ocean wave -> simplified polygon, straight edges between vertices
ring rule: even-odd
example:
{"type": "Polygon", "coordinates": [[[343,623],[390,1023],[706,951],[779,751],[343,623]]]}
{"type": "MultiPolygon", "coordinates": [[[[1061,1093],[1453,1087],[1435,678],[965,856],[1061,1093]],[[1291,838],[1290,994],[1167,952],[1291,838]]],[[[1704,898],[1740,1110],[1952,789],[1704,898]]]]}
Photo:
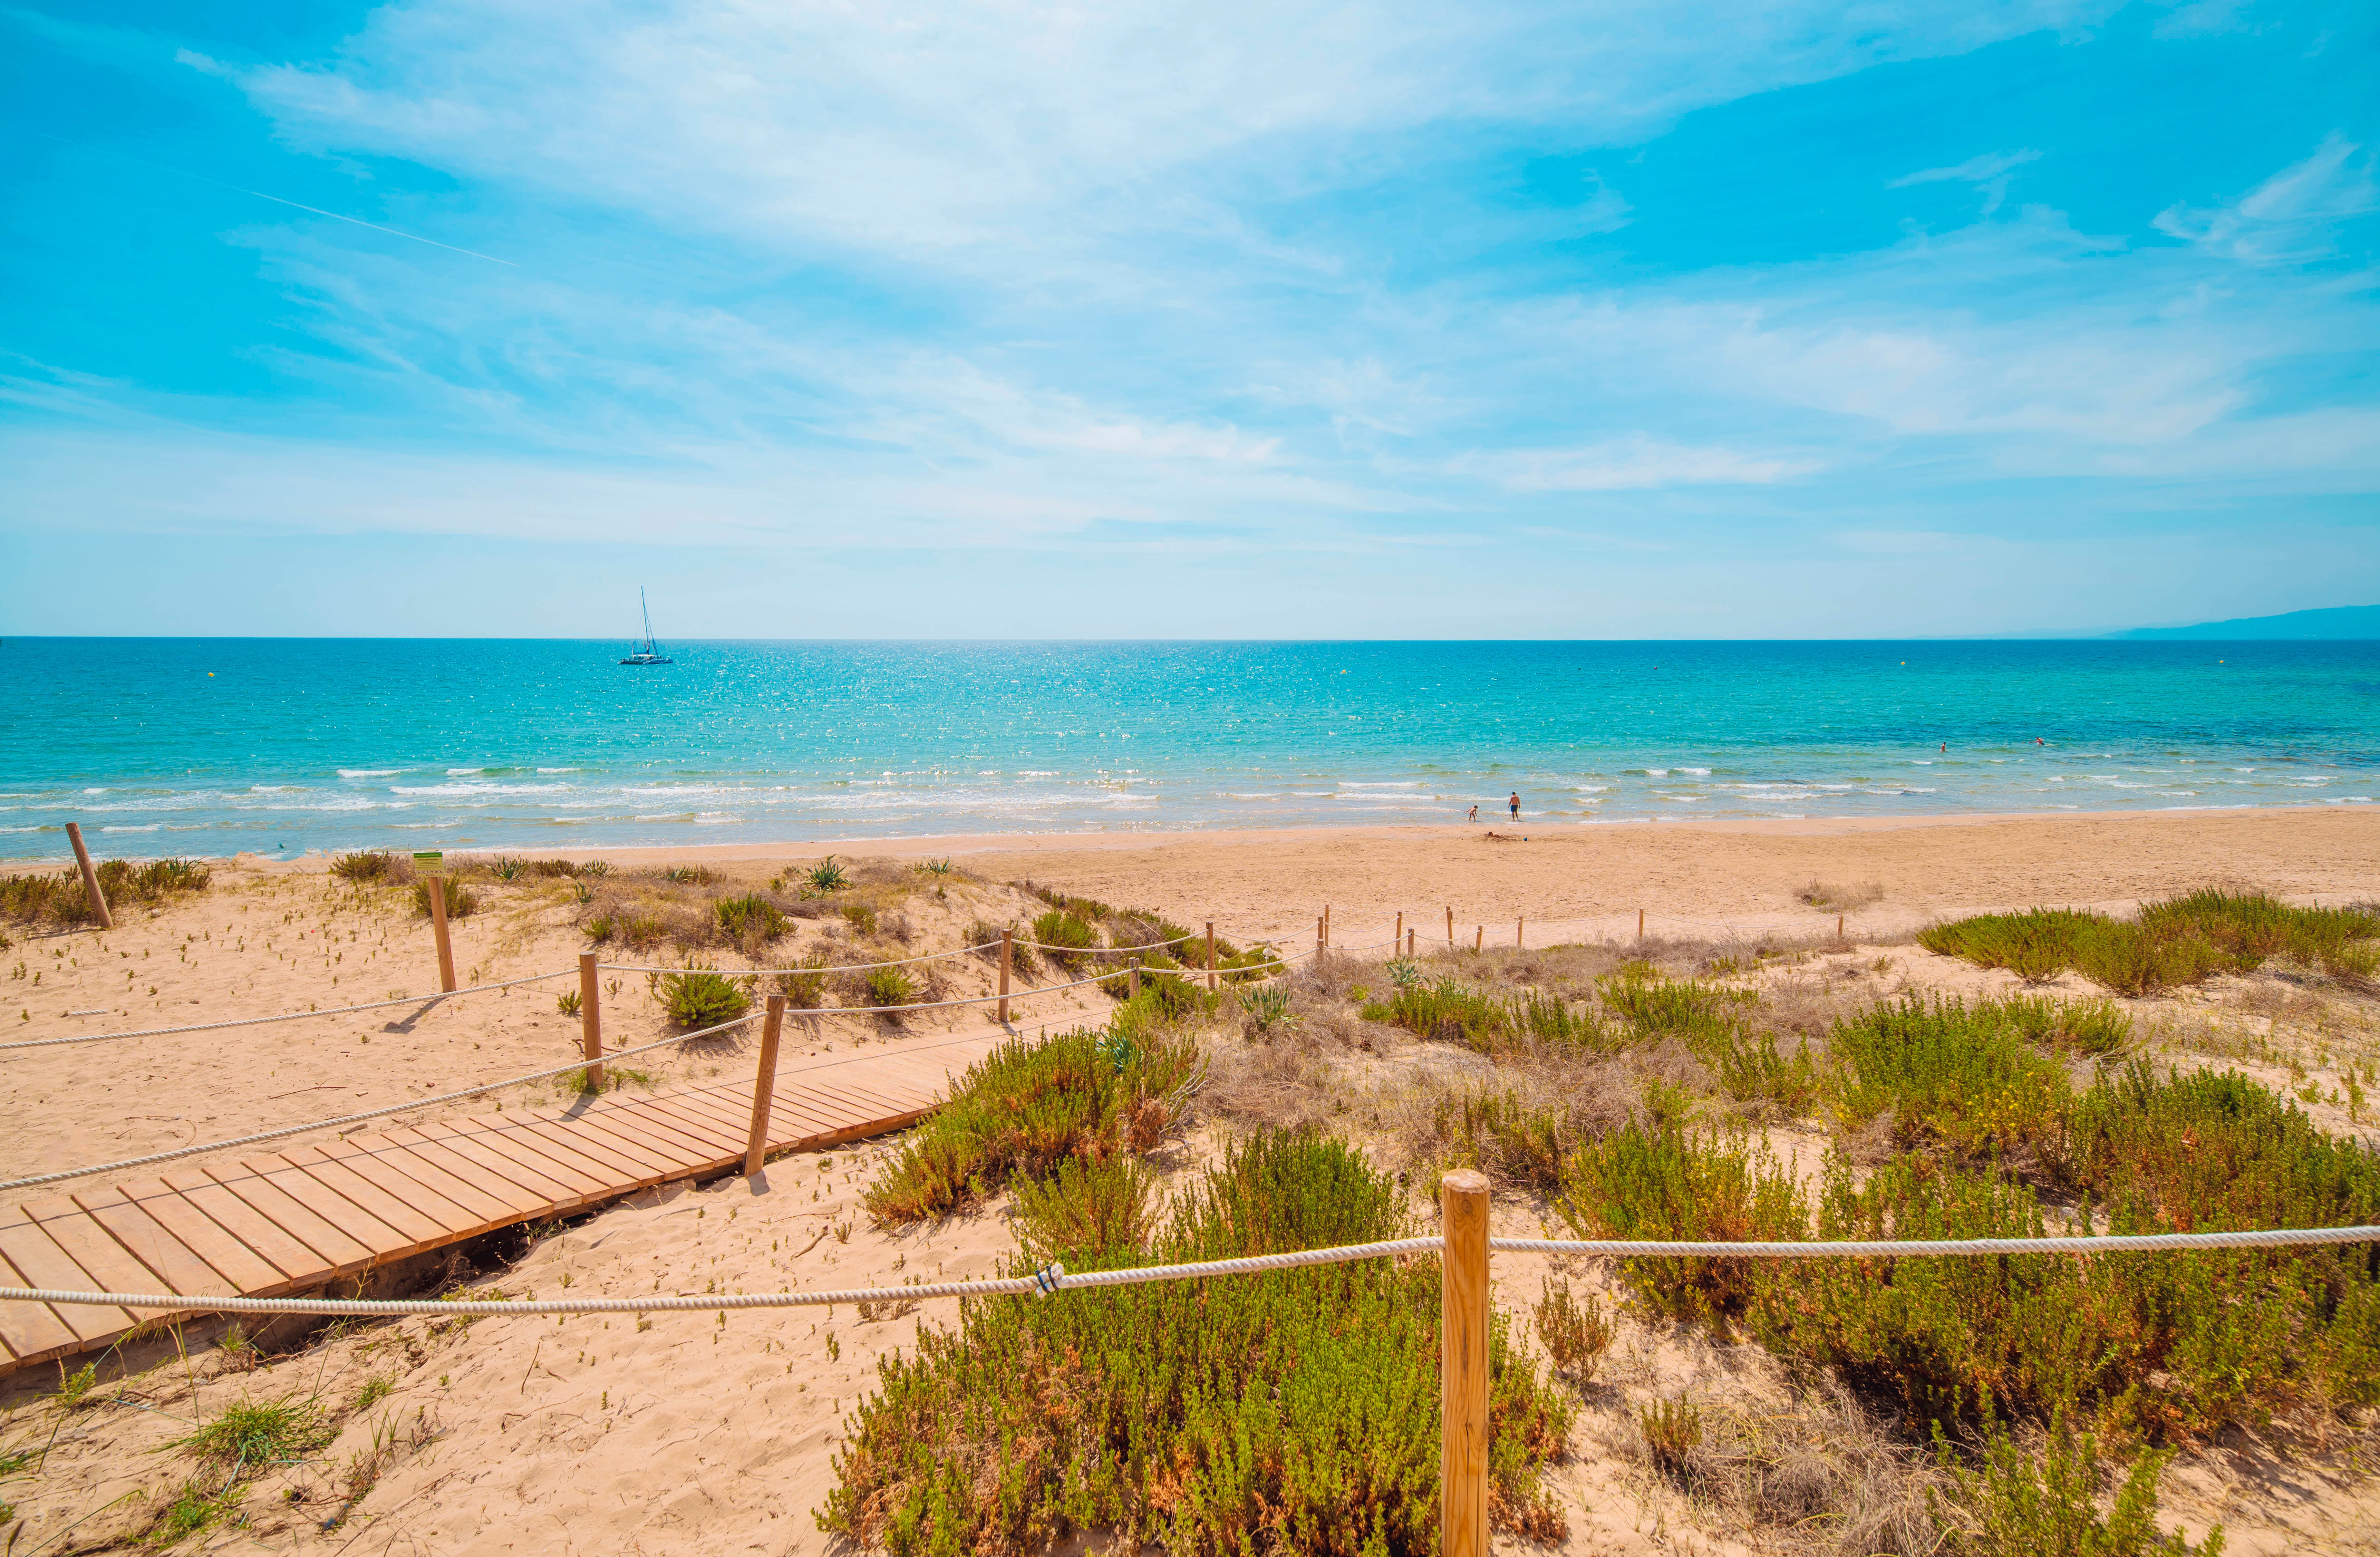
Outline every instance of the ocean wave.
{"type": "Polygon", "coordinates": [[[103,825],[99,830],[104,833],[147,833],[159,831],[163,824],[159,823],[151,823],[143,825],[123,824],[114,824],[103,825]]]}
{"type": "Polygon", "coordinates": [[[396,776],[402,773],[405,770],[359,770],[339,769],[337,772],[339,777],[350,779],[396,776]]]}

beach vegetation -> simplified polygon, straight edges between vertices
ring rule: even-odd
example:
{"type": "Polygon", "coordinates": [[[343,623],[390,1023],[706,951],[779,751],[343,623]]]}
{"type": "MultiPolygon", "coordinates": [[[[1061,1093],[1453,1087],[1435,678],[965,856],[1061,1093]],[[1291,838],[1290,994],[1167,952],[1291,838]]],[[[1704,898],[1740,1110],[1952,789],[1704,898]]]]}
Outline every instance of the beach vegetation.
{"type": "Polygon", "coordinates": [[[696,865],[678,865],[666,868],[661,872],[662,879],[671,883],[679,885],[708,886],[716,884],[722,880],[719,872],[707,867],[696,865]]]}
{"type": "Polygon", "coordinates": [[[1099,946],[1099,937],[1088,922],[1064,907],[1054,907],[1035,918],[1031,935],[1038,949],[1057,966],[1070,973],[1079,972],[1089,960],[1089,954],[1099,946]]]}
{"type": "Polygon", "coordinates": [[[2101,1507],[2099,1446],[2094,1435],[2075,1432],[2061,1411],[2053,1420],[2039,1456],[2027,1454],[2000,1429],[1990,1432],[1977,1464],[1970,1467],[1946,1440],[1939,1442],[1939,1462],[1951,1496],[1932,1500],[1946,1552],[1957,1557],[2044,1557],[2070,1553],[2080,1557],[2219,1557],[2224,1542],[2219,1525],[2194,1547],[2179,1529],[2164,1535],[2156,1529],[2157,1486],[2171,1452],[2148,1449],[2136,1457],[2106,1510],[2101,1507]]]}
{"type": "Polygon", "coordinates": [[[2143,906],[2134,919],[2119,919],[2090,910],[2041,908],[2017,913],[1975,916],[1929,927],[1916,937],[1926,949],[1988,967],[2004,967],[2029,980],[2045,981],[2071,970],[2121,995],[2139,996],[2201,981],[2217,973],[2250,973],[2277,959],[2344,979],[2362,981],[2380,970],[2380,917],[2358,908],[2301,908],[2285,905],[2265,894],[2209,889],[2143,906]]]}
{"type": "Polygon", "coordinates": [[[568,1016],[577,1016],[582,1012],[582,996],[580,991],[571,990],[560,993],[556,999],[557,1013],[568,1016]]]}
{"type": "Polygon", "coordinates": [[[451,873],[417,880],[413,884],[412,896],[416,917],[428,918],[431,912],[431,892],[434,882],[443,894],[446,918],[450,920],[470,915],[480,907],[480,899],[466,883],[451,873]]]}
{"type": "MultiPolygon", "coordinates": [[[[1438,1549],[1439,1264],[1429,1258],[1270,1271],[1212,1282],[1166,1282],[1071,1293],[1063,1303],[1000,1297],[966,1306],[954,1327],[921,1329],[915,1352],[887,1356],[835,1462],[837,1483],[818,1517],[827,1532],[896,1553],[1039,1550],[1094,1530],[1124,1550],[1429,1552],[1438,1549]]],[[[1037,1222],[1042,1234],[1076,1227],[1075,1247],[1030,1246],[1062,1254],[1069,1270],[1245,1256],[1396,1237],[1409,1231],[1397,1186],[1341,1142],[1310,1135],[1266,1131],[1227,1147],[1222,1162],[1179,1197],[1153,1234],[1140,1215],[1037,1222]]],[[[1498,1321],[1490,1334],[1491,1522],[1504,1531],[1558,1539],[1562,1522],[1540,1486],[1544,1466],[1563,1455],[1572,1408],[1498,1321]]],[[[1130,1201],[1128,1181],[1111,1173],[1098,1192],[1112,1205],[1130,1201]]],[[[1088,1203],[1094,1175],[1083,1169],[1072,1203],[1088,1203]]]]}
{"type": "Polygon", "coordinates": [[[399,885],[408,883],[413,877],[412,861],[408,856],[391,850],[369,850],[343,853],[334,857],[330,866],[331,875],[357,885],[399,885]]]}
{"type": "Polygon", "coordinates": [[[850,885],[850,876],[832,856],[828,856],[817,866],[797,873],[798,878],[810,892],[820,894],[831,894],[850,885]]]}
{"type": "Polygon", "coordinates": [[[715,900],[713,911],[722,934],[738,943],[755,948],[787,932],[793,923],[773,900],[762,894],[756,893],[715,900]]]}
{"type": "Polygon", "coordinates": [[[1533,1321],[1540,1343],[1558,1374],[1582,1384],[1590,1381],[1617,1335],[1614,1322],[1599,1299],[1590,1292],[1583,1300],[1573,1295],[1568,1281],[1548,1277],[1543,1279],[1540,1299],[1534,1310],[1533,1321]]]}
{"type": "Polygon", "coordinates": [[[898,1157],[869,1189],[863,1201],[872,1216],[888,1224],[904,1224],[957,1210],[1018,1178],[1047,1178],[1068,1158],[1105,1159],[1147,1153],[1176,1125],[1199,1064],[1194,1040],[1143,1025],[1137,1038],[1110,1029],[1079,1028],[1044,1040],[1004,1042],[965,1074],[947,1104],[909,1135],[898,1157]]]}
{"type": "MultiPolygon", "coordinates": [[[[78,868],[57,872],[29,872],[0,876],[0,918],[29,924],[42,922],[67,927],[94,922],[97,918],[78,868]]],[[[103,894],[112,906],[153,906],[171,897],[202,892],[212,884],[212,868],[200,860],[167,858],[143,863],[116,859],[100,861],[94,870],[103,894]]]]}
{"type": "Polygon", "coordinates": [[[749,1008],[748,979],[731,977],[701,964],[689,964],[686,968],[660,976],[657,988],[660,1000],[673,1023],[685,1029],[715,1026],[744,1015],[749,1008]]]}
{"type": "Polygon", "coordinates": [[[1031,930],[1018,927],[1014,921],[1000,926],[979,918],[969,922],[965,938],[968,944],[976,948],[976,955],[997,967],[1001,955],[1000,942],[1003,931],[1011,935],[1010,951],[1012,972],[1029,979],[1038,971],[1038,962],[1031,944],[1031,930]]]}
{"type": "Polygon", "coordinates": [[[869,969],[863,977],[860,987],[861,1004],[873,1007],[899,1007],[916,1004],[925,999],[927,991],[917,978],[905,967],[886,966],[869,969]]]}
{"type": "Polygon", "coordinates": [[[1252,1034],[1264,1035],[1296,1025],[1300,1017],[1293,1012],[1291,992],[1277,985],[1254,985],[1236,991],[1233,996],[1252,1034]]]}
{"type": "Polygon", "coordinates": [[[1795,890],[1793,895],[1796,901],[1813,908],[1847,912],[1863,908],[1881,900],[1885,894],[1881,884],[1873,882],[1852,885],[1826,882],[1813,878],[1795,890]]]}
{"type": "Polygon", "coordinates": [[[831,965],[825,954],[814,951],[799,958],[788,967],[771,975],[771,987],[785,997],[790,1007],[796,1009],[819,1009],[824,1004],[829,975],[823,970],[831,965]]]}

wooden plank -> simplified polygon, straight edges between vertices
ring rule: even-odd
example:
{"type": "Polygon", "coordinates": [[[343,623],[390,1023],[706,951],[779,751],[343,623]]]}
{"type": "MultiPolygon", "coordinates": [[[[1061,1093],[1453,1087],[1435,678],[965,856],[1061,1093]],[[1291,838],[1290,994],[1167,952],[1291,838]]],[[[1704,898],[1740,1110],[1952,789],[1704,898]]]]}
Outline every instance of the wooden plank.
{"type": "MultiPolygon", "coordinates": [[[[53,1290],[95,1290],[98,1285],[32,1217],[19,1213],[0,1228],[0,1251],[26,1287],[53,1290]]],[[[83,1344],[102,1343],[139,1321],[132,1312],[116,1306],[52,1305],[52,1310],[83,1344]]]]}
{"type": "Polygon", "coordinates": [[[508,1162],[554,1186],[551,1205],[575,1205],[602,1189],[602,1183],[586,1169],[525,1145],[509,1131],[465,1131],[425,1124],[420,1132],[472,1157],[486,1157],[493,1162],[508,1162]]]}
{"type": "Polygon", "coordinates": [[[613,1111],[581,1122],[580,1128],[600,1134],[604,1140],[620,1142],[624,1150],[632,1148],[657,1165],[656,1169],[664,1179],[680,1176],[710,1160],[708,1148],[650,1116],[613,1111]]]}
{"type": "Polygon", "coordinates": [[[349,1185],[351,1180],[363,1188],[385,1197],[393,1208],[424,1220],[430,1229],[417,1240],[430,1246],[488,1230],[486,1220],[441,1195],[437,1195],[361,1151],[350,1157],[334,1155],[318,1144],[283,1153],[285,1158],[354,1200],[359,1192],[349,1185]]]}
{"type": "Polygon", "coordinates": [[[709,1161],[716,1148],[710,1135],[673,1113],[656,1106],[654,1098],[649,1097],[591,1114],[587,1122],[610,1131],[635,1135],[667,1151],[673,1163],[681,1167],[686,1163],[709,1161]]]}
{"type": "Polygon", "coordinates": [[[295,1199],[274,1183],[245,1165],[204,1170],[214,1182],[315,1254],[323,1266],[318,1280],[367,1268],[377,1258],[375,1249],[295,1199]]]}
{"type": "MultiPolygon", "coordinates": [[[[154,1292],[161,1284],[158,1278],[131,1255],[80,1207],[65,1195],[26,1204],[22,1209],[88,1276],[79,1284],[86,1289],[110,1293],[154,1292]]],[[[125,1308],[139,1320],[180,1311],[173,1308],[125,1308]]]]}
{"type": "Polygon", "coordinates": [[[362,1172],[364,1163],[405,1180],[442,1198],[476,1221],[478,1231],[510,1223],[517,1214],[509,1200],[496,1195],[475,1175],[470,1180],[455,1175],[414,1149],[382,1135],[360,1139],[322,1143],[317,1150],[362,1172]]]}
{"type": "MultiPolygon", "coordinates": [[[[50,1305],[22,1301],[0,1303],[0,1346],[5,1346],[10,1362],[21,1367],[81,1348],[84,1343],[50,1305]]],[[[9,1280],[13,1285],[22,1279],[10,1271],[9,1280]]],[[[6,1271],[6,1261],[0,1261],[0,1271],[6,1271]]]]}
{"type": "Polygon", "coordinates": [[[285,1273],[160,1179],[152,1178],[115,1186],[115,1192],[139,1208],[224,1278],[233,1292],[255,1294],[281,1286],[285,1273]]]}
{"type": "Polygon", "coordinates": [[[114,1186],[75,1192],[71,1199],[163,1284],[163,1290],[187,1295],[235,1294],[237,1286],[114,1186]]]}
{"type": "Polygon", "coordinates": [[[771,1092],[771,1135],[798,1138],[824,1128],[832,1128],[842,1116],[841,1112],[823,1107],[813,1095],[805,1090],[792,1091],[781,1087],[771,1092]]]}
{"type": "Polygon", "coordinates": [[[587,1120],[545,1119],[526,1121],[514,1128],[529,1144],[540,1142],[569,1152],[571,1160],[591,1172],[601,1171],[608,1178],[638,1184],[651,1182],[666,1174],[675,1163],[675,1155],[605,1129],[587,1120]]]}
{"type": "MultiPolygon", "coordinates": [[[[531,1216],[551,1203],[552,1196],[535,1190],[523,1181],[532,1176],[525,1170],[516,1170],[516,1174],[503,1173],[457,1152],[445,1143],[420,1135],[407,1128],[392,1131],[385,1138],[407,1148],[413,1155],[458,1177],[466,1176],[491,1196],[500,1198],[516,1216],[531,1216]]],[[[552,1184],[538,1174],[538,1183],[552,1184]]]]}
{"type": "Polygon", "coordinates": [[[333,1262],[295,1237],[199,1169],[167,1169],[161,1180],[209,1220],[280,1272],[284,1284],[298,1284],[310,1278],[328,1274],[333,1262]]]}
{"type": "Polygon", "coordinates": [[[666,1124],[711,1154],[706,1161],[719,1161],[730,1156],[741,1156],[731,1132],[723,1130],[702,1112],[686,1108],[665,1095],[644,1100],[637,1116],[640,1122],[666,1124]]]}
{"type": "Polygon", "coordinates": [[[556,1203],[579,1198],[580,1193],[572,1180],[552,1164],[525,1153],[498,1151],[486,1143],[492,1137],[490,1132],[468,1132],[432,1123],[410,1127],[407,1132],[468,1161],[488,1174],[504,1177],[526,1191],[536,1192],[540,1211],[556,1203]]]}
{"type": "MultiPolygon", "coordinates": [[[[410,1251],[418,1240],[410,1231],[389,1222],[373,1210],[334,1189],[282,1156],[276,1154],[243,1160],[242,1166],[282,1191],[290,1200],[311,1211],[322,1222],[342,1231],[370,1250],[376,1261],[410,1251]]],[[[434,1235],[437,1226],[422,1218],[421,1224],[434,1235]]]]}
{"type": "MultiPolygon", "coordinates": [[[[277,1156],[298,1176],[342,1198],[393,1231],[402,1241],[401,1251],[408,1253],[420,1247],[443,1243],[459,1231],[431,1211],[412,1205],[350,1169],[303,1147],[277,1156]]],[[[287,1178],[283,1181],[288,1191],[322,1210],[322,1201],[310,1198],[299,1186],[301,1178],[287,1178]]]]}

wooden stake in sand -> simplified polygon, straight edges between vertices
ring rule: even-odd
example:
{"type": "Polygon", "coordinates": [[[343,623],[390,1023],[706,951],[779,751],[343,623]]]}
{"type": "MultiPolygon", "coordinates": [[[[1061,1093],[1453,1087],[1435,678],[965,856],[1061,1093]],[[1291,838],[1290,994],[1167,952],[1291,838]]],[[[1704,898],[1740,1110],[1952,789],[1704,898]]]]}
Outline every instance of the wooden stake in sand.
{"type": "Polygon", "coordinates": [[[1522,949],[1524,945],[1525,916],[1521,916],[1516,920],[1516,949],[1522,949]]]}
{"type": "Polygon", "coordinates": [[[1448,946],[1451,949],[1454,945],[1454,917],[1450,906],[1446,911],[1446,931],[1448,946]]]}
{"type": "Polygon", "coordinates": [[[1329,944],[1330,927],[1330,905],[1325,904],[1321,922],[1323,943],[1326,948],[1329,944]]]}
{"type": "Polygon", "coordinates": [[[1142,958],[1135,956],[1131,959],[1128,981],[1128,1000],[1135,1000],[1139,996],[1141,989],[1142,958]]]}
{"type": "Polygon", "coordinates": [[[1645,918],[1645,910],[1640,907],[1637,933],[1637,939],[1641,941],[1644,937],[1645,918]]]}
{"type": "Polygon", "coordinates": [[[1837,938],[1840,942],[1843,938],[1845,916],[1839,913],[1837,933],[1837,938]]]}
{"type": "Polygon", "coordinates": [[[786,997],[775,992],[768,996],[756,1079],[744,1172],[747,1177],[759,1174],[764,1162],[774,1082],[786,997]]]}
{"type": "Polygon", "coordinates": [[[457,988],[449,933],[444,875],[440,872],[431,872],[425,877],[439,971],[442,991],[452,992],[457,988]]]}
{"type": "Polygon", "coordinates": [[[112,917],[98,881],[94,865],[87,849],[79,823],[67,822],[66,829],[81,873],[91,908],[100,929],[113,929],[112,917]]]}
{"type": "Polygon", "coordinates": [[[1013,964],[1014,931],[1005,929],[1002,932],[998,1009],[998,1022],[1004,1027],[1009,1023],[1009,1002],[1011,973],[1013,964]]]}
{"type": "Polygon", "coordinates": [[[1484,925],[1475,926],[1475,955],[1484,950],[1484,925]]]}
{"type": "Polygon", "coordinates": [[[1316,937],[1316,950],[1318,960],[1327,947],[1325,920],[1318,917],[1317,921],[1316,937]]]}
{"type": "Polygon", "coordinates": [[[1441,1335],[1441,1552],[1444,1557],[1488,1557],[1487,1478],[1488,1467],[1489,1184],[1478,1170],[1461,1169],[1446,1174],[1441,1182],[1443,1255],[1441,1335]]]}
{"type": "Polygon", "coordinates": [[[580,1008],[583,1055],[589,1062],[586,1070],[586,1087],[589,1091],[600,1091],[603,1079],[603,1068],[601,1063],[602,1049],[601,1028],[597,953],[581,953],[578,957],[580,1008]]]}
{"type": "Polygon", "coordinates": [[[1415,954],[1415,938],[1418,931],[1415,929],[1408,929],[1405,932],[1405,954],[1408,960],[1413,959],[1415,954]]]}
{"type": "Polygon", "coordinates": [[[1208,988],[1210,993],[1214,992],[1217,987],[1216,962],[1216,939],[1213,921],[1206,921],[1206,961],[1208,988]]]}
{"type": "Polygon", "coordinates": [[[1404,940],[1404,916],[1401,910],[1397,913],[1395,929],[1390,944],[1392,956],[1402,944],[1404,940]]]}

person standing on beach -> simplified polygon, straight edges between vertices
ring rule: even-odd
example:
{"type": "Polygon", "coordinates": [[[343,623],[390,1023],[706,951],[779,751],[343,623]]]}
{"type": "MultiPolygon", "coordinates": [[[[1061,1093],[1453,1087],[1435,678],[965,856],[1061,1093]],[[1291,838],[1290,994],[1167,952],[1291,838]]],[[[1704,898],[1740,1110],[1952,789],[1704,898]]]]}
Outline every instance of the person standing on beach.
{"type": "Polygon", "coordinates": [[[1478,806],[1475,804],[1470,807],[1467,820],[1472,822],[1475,822],[1478,819],[1478,806]]]}
{"type": "Polygon", "coordinates": [[[1516,791],[1510,796],[1509,804],[1511,816],[1513,821],[1517,821],[1521,809],[1519,797],[1516,791]]]}

